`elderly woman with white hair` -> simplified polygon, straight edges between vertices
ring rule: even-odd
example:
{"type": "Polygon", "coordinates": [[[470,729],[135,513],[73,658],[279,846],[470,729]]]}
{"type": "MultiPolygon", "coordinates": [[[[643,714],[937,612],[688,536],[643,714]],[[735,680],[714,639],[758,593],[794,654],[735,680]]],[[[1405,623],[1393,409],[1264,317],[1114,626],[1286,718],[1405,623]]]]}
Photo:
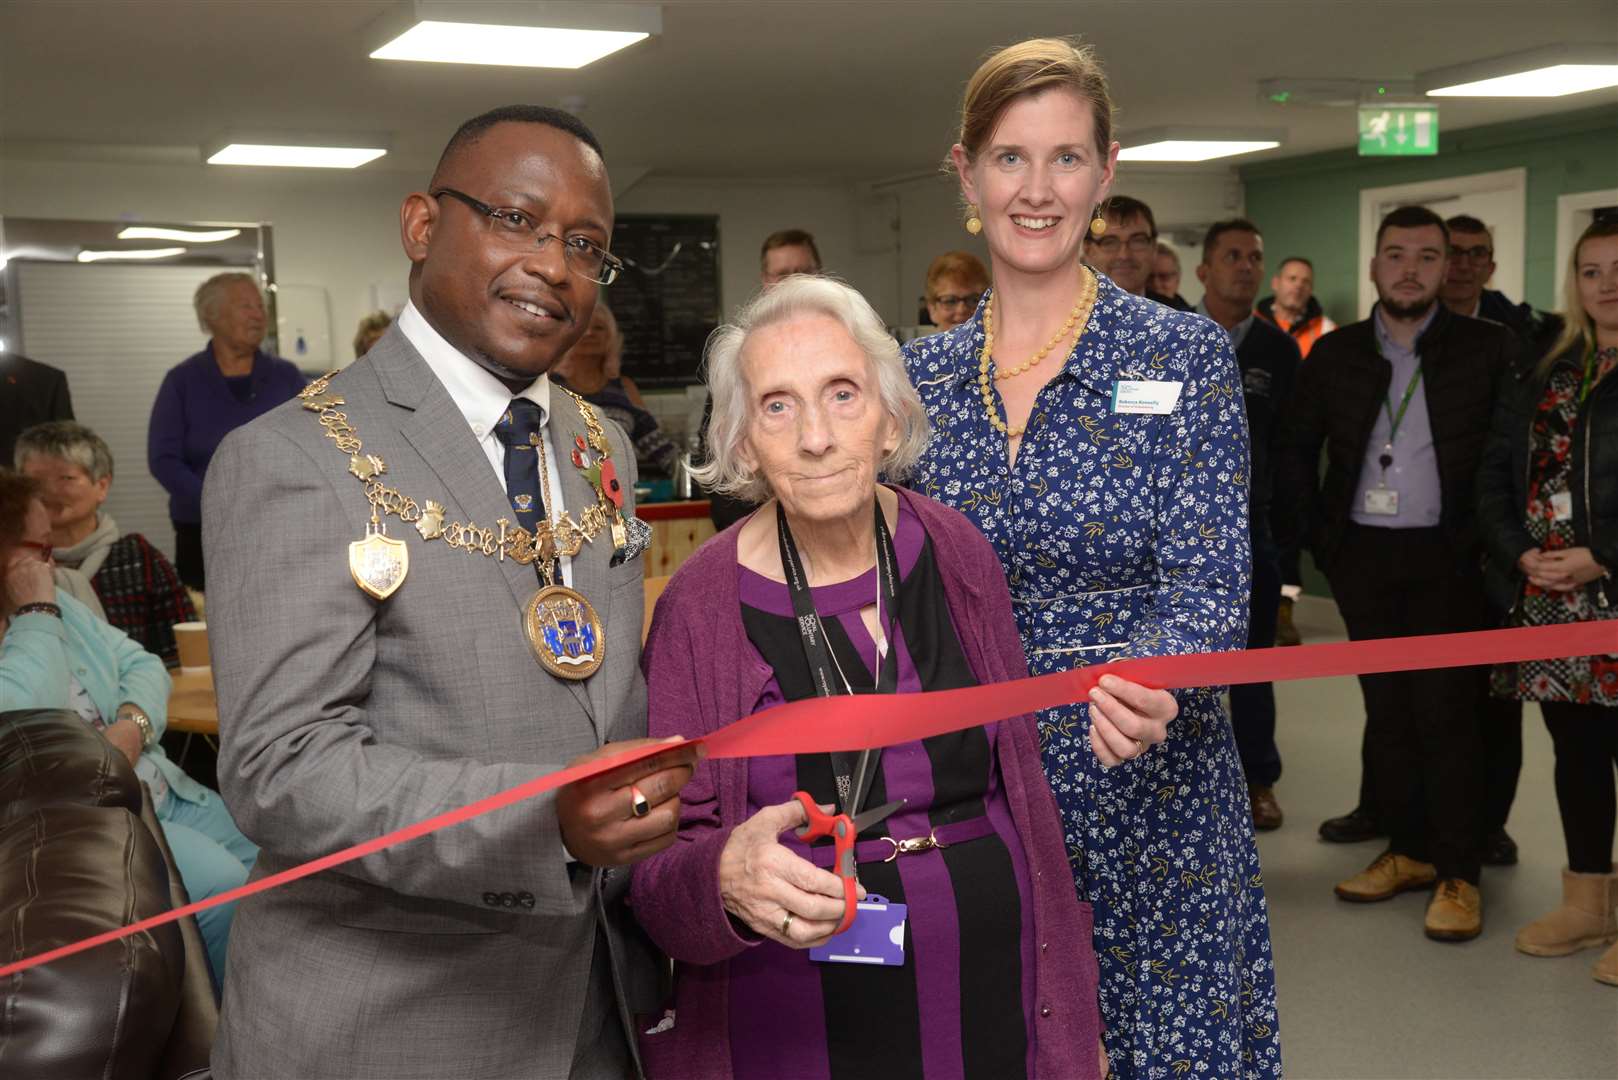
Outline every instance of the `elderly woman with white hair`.
{"type": "MultiPolygon", "coordinates": [[[[677,961],[674,1008],[641,1042],[649,1073],[661,1077],[1098,1076],[1097,978],[1088,907],[1075,896],[1055,803],[1044,779],[1033,718],[1027,716],[857,754],[811,754],[703,761],[683,792],[679,841],[636,867],[631,901],[650,936],[677,961]],[[850,904],[831,841],[809,844],[797,835],[810,821],[808,801],[852,817],[859,830],[852,852],[860,896],[885,898],[860,907],[850,930],[836,934],[850,904]]],[[[702,547],[673,577],[659,603],[644,655],[651,735],[697,737],[781,702],[838,694],[937,691],[1013,679],[1026,673],[1006,585],[992,548],[957,511],[877,479],[901,480],[926,444],[927,422],[882,320],[853,289],[827,278],[795,277],[762,294],[709,341],[708,368],[714,402],[704,485],[764,504],[702,547]]]]}
{"type": "Polygon", "coordinates": [[[194,590],[206,589],[201,536],[201,495],[205,473],[216,447],[229,432],[296,396],[306,382],[294,364],[260,350],[268,320],[255,277],[242,271],[216,274],[198,287],[193,300],[200,327],[210,336],[206,347],[167,372],[153,405],[148,430],[148,462],[151,473],[169,493],[169,511],[176,533],[175,564],[183,582],[194,590]]]}

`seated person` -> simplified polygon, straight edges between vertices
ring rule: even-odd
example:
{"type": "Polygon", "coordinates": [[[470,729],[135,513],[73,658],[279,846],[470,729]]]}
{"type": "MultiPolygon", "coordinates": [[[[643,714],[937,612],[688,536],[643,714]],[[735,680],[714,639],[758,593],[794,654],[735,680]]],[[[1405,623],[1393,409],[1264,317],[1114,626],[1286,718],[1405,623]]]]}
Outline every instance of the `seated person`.
{"type": "MultiPolygon", "coordinates": [[[[150,791],[153,807],[190,898],[199,901],[244,885],[258,849],[239,832],[218,793],[197,783],[166,757],[157,741],[165,729],[170,680],[160,660],[117,629],[95,617],[85,606],[54,586],[51,571],[50,517],[34,479],[7,471],[0,474],[0,711],[33,708],[67,709],[76,712],[127,757],[150,791]]],[[[209,909],[196,916],[216,986],[221,985],[234,904],[209,909]]]]}
{"type": "Polygon", "coordinates": [[[965,251],[949,251],[935,258],[927,270],[924,299],[929,321],[941,331],[947,331],[971,319],[990,283],[989,271],[977,257],[965,251]]]}
{"type": "Polygon", "coordinates": [[[632,397],[621,376],[610,375],[608,370],[621,371],[622,338],[611,310],[599,298],[586,334],[552,368],[551,376],[607,414],[628,434],[635,447],[640,476],[657,475],[671,478],[680,450],[661,431],[654,415],[645,408],[643,400],[637,403],[638,389],[632,397]]]}
{"type": "Polygon", "coordinates": [[[70,420],[39,424],[23,432],[15,449],[19,471],[40,483],[42,500],[49,514],[53,561],[87,576],[105,611],[104,618],[170,667],[179,663],[172,625],[198,619],[192,601],[169,560],[139,533],[121,534],[114,519],[100,509],[108,496],[115,466],[109,446],[95,432],[70,420]]]}

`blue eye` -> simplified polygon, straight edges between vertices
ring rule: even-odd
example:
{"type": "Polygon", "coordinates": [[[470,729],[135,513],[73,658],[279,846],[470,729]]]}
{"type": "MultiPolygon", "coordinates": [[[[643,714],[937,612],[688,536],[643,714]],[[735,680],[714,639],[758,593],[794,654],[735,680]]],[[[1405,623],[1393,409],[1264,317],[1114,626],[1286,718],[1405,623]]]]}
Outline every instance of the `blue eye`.
{"type": "Polygon", "coordinates": [[[1017,164],[1020,160],[1020,155],[1014,152],[1008,151],[1000,153],[999,158],[1000,164],[1009,166],[1017,164]]]}
{"type": "Polygon", "coordinates": [[[1074,167],[1079,164],[1079,160],[1076,154],[1070,153],[1065,153],[1058,156],[1057,162],[1065,167],[1074,167]]]}

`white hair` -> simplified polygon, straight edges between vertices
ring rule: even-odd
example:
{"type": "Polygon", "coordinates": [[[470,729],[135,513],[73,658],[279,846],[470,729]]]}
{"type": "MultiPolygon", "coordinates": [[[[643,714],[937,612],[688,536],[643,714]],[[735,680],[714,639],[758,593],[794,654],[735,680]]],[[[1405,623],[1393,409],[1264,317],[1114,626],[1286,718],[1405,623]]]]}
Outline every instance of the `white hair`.
{"type": "Polygon", "coordinates": [[[201,330],[211,337],[214,333],[214,326],[218,318],[219,308],[230,288],[239,283],[246,283],[258,291],[259,285],[253,275],[244,272],[232,271],[214,275],[202,283],[197,289],[193,297],[194,308],[201,330]]]}
{"type": "Polygon", "coordinates": [[[707,489],[758,503],[772,495],[767,483],[742,463],[737,452],[745,433],[749,412],[749,391],[740,358],[749,335],[761,328],[817,313],[837,319],[864,353],[876,380],[880,401],[899,431],[897,446],[878,463],[879,474],[896,482],[906,478],[927,445],[929,430],[924,408],[907,375],[898,343],[888,332],[882,319],[858,291],[835,279],[819,275],[794,275],[755,296],[732,321],[712,333],[706,347],[707,380],[713,403],[707,430],[708,462],[693,470],[693,478],[707,489]]]}

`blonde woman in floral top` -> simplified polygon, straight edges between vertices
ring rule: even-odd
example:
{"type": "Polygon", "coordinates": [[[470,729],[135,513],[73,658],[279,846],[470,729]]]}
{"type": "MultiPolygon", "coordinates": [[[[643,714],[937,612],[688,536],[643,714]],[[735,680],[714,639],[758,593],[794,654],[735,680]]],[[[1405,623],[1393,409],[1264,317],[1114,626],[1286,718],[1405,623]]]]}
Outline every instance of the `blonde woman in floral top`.
{"type": "MultiPolygon", "coordinates": [[[[1490,442],[1479,476],[1479,519],[1490,554],[1490,580],[1502,605],[1511,604],[1513,625],[1545,625],[1618,617],[1618,434],[1618,243],[1618,219],[1592,223],[1576,244],[1566,287],[1567,326],[1545,358],[1511,375],[1501,393],[1490,442]]],[[[1614,766],[1618,761],[1618,656],[1593,656],[1504,665],[1494,670],[1493,689],[1497,695],[1539,702],[1555,748],[1555,785],[1568,852],[1562,905],[1518,931],[1516,948],[1532,956],[1558,956],[1609,944],[1592,973],[1599,981],[1618,986],[1618,889],[1612,861],[1615,818],[1614,766]]]]}

